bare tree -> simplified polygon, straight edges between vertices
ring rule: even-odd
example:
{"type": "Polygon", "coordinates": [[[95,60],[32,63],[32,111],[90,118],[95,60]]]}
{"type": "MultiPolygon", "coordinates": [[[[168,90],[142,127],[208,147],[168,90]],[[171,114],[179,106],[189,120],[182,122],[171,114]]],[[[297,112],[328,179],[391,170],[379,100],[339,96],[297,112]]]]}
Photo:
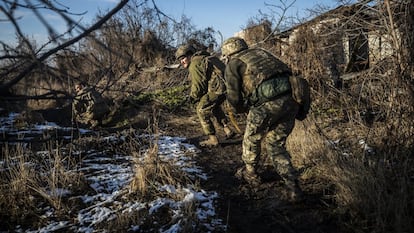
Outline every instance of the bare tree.
{"type": "Polygon", "coordinates": [[[45,66],[48,58],[60,51],[76,43],[87,36],[92,32],[98,29],[125,5],[128,3],[128,0],[122,0],[111,10],[90,27],[85,27],[71,17],[76,14],[67,11],[65,6],[60,5],[56,2],[44,0],[34,1],[27,0],[23,1],[11,0],[4,0],[0,7],[0,11],[4,18],[0,19],[13,25],[17,37],[20,42],[16,47],[5,41],[0,41],[1,50],[0,53],[0,62],[1,66],[0,75],[2,79],[0,83],[0,93],[6,93],[8,90],[30,74],[34,69],[45,66]],[[49,35],[49,41],[45,44],[39,47],[25,35],[19,22],[19,18],[16,13],[18,9],[25,9],[30,10],[47,30],[49,35]],[[66,33],[59,34],[40,12],[40,10],[46,10],[55,13],[67,23],[68,27],[66,33]]]}
{"type": "MultiPolygon", "coordinates": [[[[412,182],[404,182],[412,176],[412,170],[404,169],[406,167],[412,167],[413,131],[412,123],[414,118],[413,104],[414,100],[413,89],[413,40],[414,36],[413,19],[413,0],[362,0],[350,5],[343,5],[294,28],[279,36],[284,42],[282,51],[279,55],[297,72],[302,74],[311,82],[313,99],[318,101],[313,105],[315,121],[321,135],[336,138],[344,143],[338,144],[352,151],[352,155],[357,155],[352,163],[349,177],[344,171],[332,180],[346,187],[336,193],[336,201],[356,217],[352,225],[360,229],[368,229],[372,232],[413,232],[411,196],[412,182]],[[352,149],[353,139],[362,137],[365,142],[370,142],[375,148],[375,153],[368,155],[359,148],[352,149]],[[330,65],[334,66],[338,69],[340,78],[345,83],[341,88],[331,85],[327,71],[330,65]],[[342,130],[341,126],[352,130],[349,135],[339,136],[328,133],[333,128],[342,130]],[[363,177],[370,182],[356,183],[348,182],[350,177],[363,177]],[[355,161],[363,163],[360,170],[353,166],[355,161]],[[370,178],[365,177],[367,171],[372,171],[374,176],[370,178]],[[346,190],[352,190],[351,201],[346,190]],[[402,182],[396,181],[396,177],[401,178],[402,182]],[[383,177],[377,175],[382,173],[386,175],[383,177]],[[365,160],[365,156],[373,158],[365,160]]],[[[344,152],[338,149],[338,159],[344,152]]]]}
{"type": "MultiPolygon", "coordinates": [[[[70,84],[72,80],[83,79],[103,91],[110,90],[121,93],[129,90],[123,89],[140,89],[131,86],[131,79],[136,80],[141,74],[142,69],[158,67],[175,62],[174,55],[175,47],[191,40],[199,41],[206,47],[217,44],[213,35],[216,31],[210,27],[204,30],[198,30],[184,14],[180,20],[173,19],[159,9],[155,0],[124,0],[108,13],[96,15],[97,20],[95,24],[87,28],[72,19],[76,14],[67,11],[65,7],[57,4],[57,2],[42,0],[37,2],[26,0],[24,5],[18,1],[6,0],[0,7],[0,11],[6,16],[4,20],[13,25],[20,42],[16,47],[4,42],[0,42],[2,47],[0,62],[0,93],[4,94],[17,84],[26,83],[34,86],[33,75],[37,74],[42,75],[39,79],[53,78],[57,81],[70,84]],[[48,31],[50,41],[40,46],[24,34],[15,13],[17,9],[30,9],[48,31]],[[59,34],[37,11],[46,10],[57,13],[68,25],[66,32],[59,34]]],[[[34,98],[41,96],[51,98],[57,98],[56,93],[63,94],[52,87],[40,93],[25,97],[34,98]],[[46,91],[52,94],[44,93],[46,91]]],[[[141,80],[140,84],[147,83],[141,80]]],[[[59,88],[64,90],[68,88],[59,88]]]]}

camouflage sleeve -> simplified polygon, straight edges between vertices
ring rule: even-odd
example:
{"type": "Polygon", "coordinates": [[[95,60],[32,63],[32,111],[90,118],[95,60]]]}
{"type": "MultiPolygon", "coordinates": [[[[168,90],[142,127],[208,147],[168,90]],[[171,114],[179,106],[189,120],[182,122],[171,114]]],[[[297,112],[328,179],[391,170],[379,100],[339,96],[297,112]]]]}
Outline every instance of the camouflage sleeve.
{"type": "Polygon", "coordinates": [[[243,91],[242,86],[242,76],[243,70],[247,67],[244,63],[238,59],[231,59],[227,65],[225,71],[225,76],[227,91],[227,100],[229,104],[233,111],[238,112],[244,112],[245,108],[244,103],[242,91],[243,91]]]}
{"type": "Polygon", "coordinates": [[[78,101],[77,96],[75,96],[72,103],[72,110],[73,110],[75,114],[79,113],[81,108],[79,100],[78,101]]]}
{"type": "Polygon", "coordinates": [[[92,92],[90,90],[86,96],[86,104],[87,102],[86,112],[93,112],[93,110],[95,103],[92,92]]]}
{"type": "Polygon", "coordinates": [[[196,64],[191,64],[189,68],[189,73],[191,80],[191,85],[190,96],[193,100],[198,101],[201,97],[207,93],[208,89],[208,80],[206,76],[206,71],[205,66],[204,66],[200,63],[196,64]]]}

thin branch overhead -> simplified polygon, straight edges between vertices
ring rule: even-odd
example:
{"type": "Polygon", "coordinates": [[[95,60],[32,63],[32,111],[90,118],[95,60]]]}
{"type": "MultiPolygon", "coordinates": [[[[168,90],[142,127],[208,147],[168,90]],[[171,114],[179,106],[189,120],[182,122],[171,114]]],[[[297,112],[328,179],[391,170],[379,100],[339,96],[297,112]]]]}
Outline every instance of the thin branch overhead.
{"type": "MultiPolygon", "coordinates": [[[[56,7],[49,2],[51,1],[41,0],[40,6],[33,4],[28,0],[26,0],[27,5],[24,5],[18,2],[6,0],[4,1],[8,8],[0,5],[0,13],[3,13],[13,25],[18,34],[19,38],[24,42],[25,47],[29,48],[31,56],[30,60],[26,61],[25,67],[7,81],[1,79],[0,92],[4,92],[24,78],[32,71],[48,58],[52,55],[74,44],[87,36],[92,32],[98,29],[116,13],[124,7],[127,4],[129,0],[123,0],[118,3],[116,7],[115,7],[89,28],[85,28],[81,25],[77,25],[82,31],[80,34],[40,54],[35,51],[34,46],[23,33],[20,26],[17,22],[14,13],[14,9],[17,7],[24,7],[28,9],[32,9],[33,11],[43,23],[42,16],[35,13],[40,7],[52,10],[59,15],[70,25],[78,24],[67,15],[65,11],[60,10],[56,7]]],[[[12,70],[2,70],[1,75],[3,77],[10,74],[15,71],[16,66],[10,66],[12,70]]],[[[11,51],[2,51],[2,57],[3,59],[12,57],[11,51]]],[[[54,29],[50,25],[46,23],[46,28],[48,28],[49,33],[55,34],[54,29]]],[[[8,48],[7,46],[3,46],[3,48],[8,48]]]]}

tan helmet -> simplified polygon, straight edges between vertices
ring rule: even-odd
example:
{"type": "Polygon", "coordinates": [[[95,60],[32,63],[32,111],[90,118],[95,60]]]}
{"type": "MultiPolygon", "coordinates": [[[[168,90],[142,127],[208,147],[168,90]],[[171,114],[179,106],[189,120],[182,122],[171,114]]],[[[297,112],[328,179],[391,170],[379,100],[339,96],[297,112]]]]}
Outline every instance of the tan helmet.
{"type": "Polygon", "coordinates": [[[248,45],[247,44],[242,38],[236,37],[232,37],[224,41],[221,47],[222,55],[227,56],[234,54],[243,50],[248,49],[248,45]]]}
{"type": "Polygon", "coordinates": [[[180,46],[177,50],[175,54],[177,60],[178,60],[182,57],[187,55],[195,53],[195,48],[191,45],[183,45],[181,46],[180,46]]]}

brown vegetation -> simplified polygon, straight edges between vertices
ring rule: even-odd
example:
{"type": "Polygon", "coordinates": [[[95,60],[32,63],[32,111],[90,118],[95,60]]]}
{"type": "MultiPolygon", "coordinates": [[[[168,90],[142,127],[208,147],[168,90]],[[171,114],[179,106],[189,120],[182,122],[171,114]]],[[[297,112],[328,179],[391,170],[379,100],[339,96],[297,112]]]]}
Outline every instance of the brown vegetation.
{"type": "MultiPolygon", "coordinates": [[[[268,23],[255,29],[265,34],[254,33],[247,36],[251,44],[258,44],[272,51],[289,64],[296,73],[300,73],[309,80],[312,87],[313,104],[309,118],[302,122],[298,122],[288,142],[295,166],[301,173],[301,183],[311,203],[316,198],[318,204],[303,204],[301,211],[314,211],[311,219],[325,224],[335,220],[334,226],[342,228],[341,232],[389,232],[404,233],[413,231],[414,201],[413,126],[414,76],[413,19],[414,11],[412,1],[364,1],[331,15],[339,21],[320,24],[316,21],[297,27],[298,35],[293,41],[284,41],[285,34],[267,36],[274,31],[268,23]],[[347,62],[336,54],[343,50],[342,37],[347,36],[355,38],[368,31],[373,32],[384,38],[392,51],[391,55],[356,68],[357,61],[351,59],[347,62]],[[315,218],[319,213],[322,219],[315,218]]],[[[184,102],[188,82],[185,71],[167,68],[168,64],[174,63],[174,45],[193,39],[206,47],[213,43],[210,29],[196,32],[188,22],[173,23],[155,9],[132,2],[117,15],[109,20],[90,37],[86,37],[79,41],[78,49],[70,46],[49,57],[48,65],[37,66],[17,84],[8,89],[7,106],[13,107],[18,95],[39,96],[54,104],[39,103],[34,97],[30,102],[25,102],[32,110],[44,108],[69,105],[70,101],[60,99],[70,98],[73,81],[83,80],[96,87],[107,97],[113,100],[115,114],[113,126],[145,128],[152,125],[154,129],[160,128],[189,137],[195,137],[196,127],[186,128],[185,121],[193,111],[184,102]],[[147,119],[158,114],[169,114],[159,119],[147,119]],[[211,35],[207,39],[201,35],[211,35]],[[178,38],[174,43],[170,38],[178,38]]],[[[1,172],[0,199],[0,219],[20,223],[36,218],[32,211],[35,199],[45,199],[55,208],[64,212],[68,204],[46,194],[42,187],[68,185],[85,187],[81,176],[66,173],[58,152],[49,154],[52,163],[48,165],[55,173],[46,178],[40,176],[30,167],[25,166],[27,152],[20,148],[12,149],[6,146],[2,148],[1,158],[6,160],[16,157],[23,159],[6,173],[1,172]]],[[[220,202],[223,217],[234,214],[242,219],[242,211],[251,207],[257,214],[265,202],[243,198],[244,193],[230,176],[236,165],[240,147],[236,146],[203,151],[208,156],[220,155],[233,161],[227,161],[204,158],[203,165],[210,166],[215,183],[210,187],[219,187],[224,200],[234,198],[246,201],[246,207],[234,207],[226,213],[226,201],[220,202]]],[[[142,197],[149,195],[151,182],[179,182],[186,179],[183,175],[166,164],[156,160],[157,147],[153,147],[148,160],[138,162],[131,188],[133,193],[142,197]]],[[[270,218],[283,217],[287,218],[288,214],[298,216],[291,224],[299,224],[310,216],[296,210],[293,204],[285,216],[277,205],[270,218]]],[[[24,66],[23,70],[11,68],[6,63],[2,63],[2,72],[6,72],[1,84],[19,77],[30,64],[24,66]]],[[[137,143],[126,149],[136,154],[141,144],[137,143]]],[[[117,221],[128,224],[134,221],[122,215],[117,221]]],[[[242,224],[245,219],[237,220],[230,217],[230,225],[242,224]]],[[[250,226],[244,230],[255,229],[252,222],[250,226]]],[[[265,220],[256,224],[265,226],[265,220]]],[[[190,218],[192,208],[188,206],[190,218]]]]}

